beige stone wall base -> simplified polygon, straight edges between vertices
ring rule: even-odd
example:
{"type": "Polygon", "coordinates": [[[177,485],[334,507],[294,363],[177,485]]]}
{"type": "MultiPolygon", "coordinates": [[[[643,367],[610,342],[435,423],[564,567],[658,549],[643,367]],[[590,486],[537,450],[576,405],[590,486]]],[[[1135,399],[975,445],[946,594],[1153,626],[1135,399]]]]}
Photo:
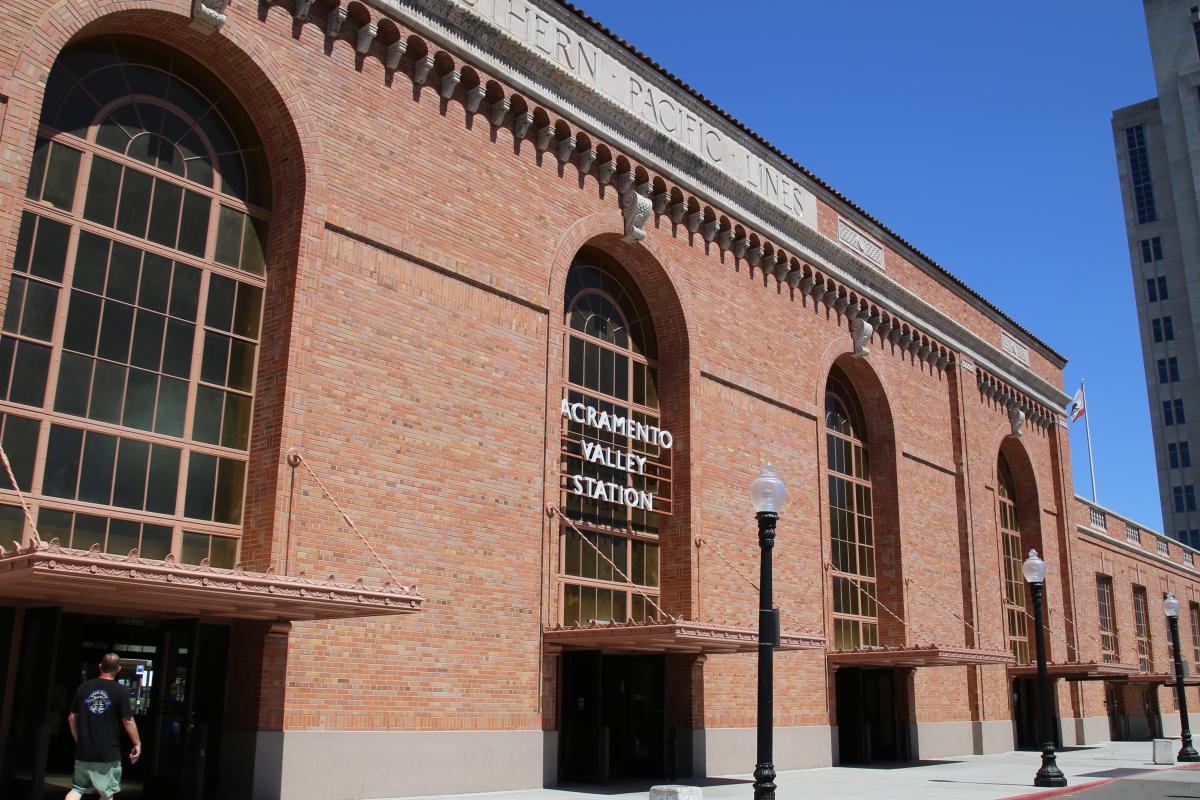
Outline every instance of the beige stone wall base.
{"type": "Polygon", "coordinates": [[[924,760],[971,754],[975,753],[975,732],[977,723],[970,721],[957,721],[959,722],[916,723],[913,738],[913,760],[924,760]]]}
{"type": "Polygon", "coordinates": [[[976,721],[972,722],[974,754],[985,755],[1012,751],[1015,747],[1015,738],[1012,720],[1000,720],[976,721]]]}
{"type": "Polygon", "coordinates": [[[332,798],[388,798],[418,795],[496,791],[542,787],[548,765],[544,759],[548,744],[543,730],[526,731],[476,732],[325,732],[310,731],[249,733],[227,732],[222,746],[224,775],[245,776],[242,786],[228,789],[231,800],[328,800],[332,798]]]}
{"type": "MultiPolygon", "coordinates": [[[[692,734],[693,773],[698,776],[743,775],[752,773],[756,762],[756,728],[710,728],[694,730],[692,734]]],[[[784,770],[831,766],[833,762],[833,731],[829,725],[815,726],[776,727],[774,731],[774,761],[777,770],[784,770]]]]}
{"type": "Polygon", "coordinates": [[[1090,745],[1110,741],[1110,735],[1109,722],[1107,716],[1078,718],[1064,718],[1061,722],[1062,741],[1064,746],[1071,746],[1090,745]]]}

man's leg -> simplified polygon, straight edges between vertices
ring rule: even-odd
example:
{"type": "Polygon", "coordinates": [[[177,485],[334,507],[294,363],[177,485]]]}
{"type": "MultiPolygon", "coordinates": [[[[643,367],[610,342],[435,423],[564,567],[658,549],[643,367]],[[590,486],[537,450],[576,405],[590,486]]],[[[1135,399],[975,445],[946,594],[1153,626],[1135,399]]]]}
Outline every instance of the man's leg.
{"type": "Polygon", "coordinates": [[[81,793],[73,789],[67,794],[65,800],[82,800],[82,797],[81,793]]]}

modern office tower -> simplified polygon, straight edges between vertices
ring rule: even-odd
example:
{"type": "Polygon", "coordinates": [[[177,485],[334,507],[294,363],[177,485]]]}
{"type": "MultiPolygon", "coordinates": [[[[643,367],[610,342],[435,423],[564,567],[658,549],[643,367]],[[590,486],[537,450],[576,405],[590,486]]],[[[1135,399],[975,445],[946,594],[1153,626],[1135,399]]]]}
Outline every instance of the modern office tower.
{"type": "Polygon", "coordinates": [[[1200,513],[1196,504],[1200,476],[1192,466],[1191,443],[1200,443],[1200,401],[1194,311],[1200,299],[1194,284],[1200,277],[1200,220],[1197,197],[1200,175],[1200,8],[1185,0],[1146,0],[1144,5],[1155,76],[1156,98],[1114,111],[1112,122],[1140,326],[1165,532],[1190,545],[1200,544],[1200,513]]]}

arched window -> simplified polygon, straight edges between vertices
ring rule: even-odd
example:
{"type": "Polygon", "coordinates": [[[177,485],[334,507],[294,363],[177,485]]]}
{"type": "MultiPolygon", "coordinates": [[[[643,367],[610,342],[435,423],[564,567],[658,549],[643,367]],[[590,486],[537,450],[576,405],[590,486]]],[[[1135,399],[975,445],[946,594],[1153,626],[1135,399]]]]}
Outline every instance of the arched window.
{"type": "Polygon", "coordinates": [[[620,570],[648,596],[659,596],[659,533],[662,517],[671,513],[671,436],[660,431],[657,343],[648,308],[632,281],[619,267],[596,254],[585,263],[576,263],[569,272],[565,294],[564,343],[564,409],[561,461],[563,508],[585,530],[586,542],[564,525],[561,534],[561,603],[563,624],[586,623],[592,620],[641,620],[656,613],[641,594],[634,592],[615,570],[620,570]]]}
{"type": "Polygon", "coordinates": [[[191,60],[141,39],[103,37],[64,49],[49,76],[22,216],[0,346],[0,408],[3,412],[3,445],[17,468],[18,482],[38,506],[38,532],[72,547],[123,554],[137,547],[143,557],[232,566],[238,556],[265,280],[270,188],[262,149],[253,127],[224,84],[191,60]]]}
{"type": "Polygon", "coordinates": [[[826,458],[833,581],[833,607],[835,646],[840,651],[879,644],[872,489],[868,444],[860,405],[845,376],[835,368],[828,380],[825,403],[826,458]]]}
{"type": "Polygon", "coordinates": [[[1013,478],[1007,460],[1001,455],[998,464],[998,495],[1000,522],[1000,532],[1003,544],[1004,596],[1008,627],[1009,646],[1018,664],[1030,663],[1029,648],[1028,621],[1026,613],[1026,597],[1022,566],[1024,556],[1022,539],[1013,478]]]}

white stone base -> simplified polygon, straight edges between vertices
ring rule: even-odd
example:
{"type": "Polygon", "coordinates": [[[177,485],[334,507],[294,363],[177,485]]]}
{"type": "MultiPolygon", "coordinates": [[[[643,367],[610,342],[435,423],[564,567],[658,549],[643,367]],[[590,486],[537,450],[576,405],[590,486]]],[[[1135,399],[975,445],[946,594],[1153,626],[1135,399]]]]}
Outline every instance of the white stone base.
{"type": "Polygon", "coordinates": [[[1093,745],[1111,740],[1108,716],[1103,716],[1098,717],[1078,718],[1062,718],[1061,723],[1062,742],[1064,746],[1072,746],[1093,745]]]}
{"type": "Polygon", "coordinates": [[[1012,751],[1015,747],[1015,735],[1011,720],[988,720],[971,722],[974,748],[973,753],[979,755],[987,755],[1012,751]]]}

